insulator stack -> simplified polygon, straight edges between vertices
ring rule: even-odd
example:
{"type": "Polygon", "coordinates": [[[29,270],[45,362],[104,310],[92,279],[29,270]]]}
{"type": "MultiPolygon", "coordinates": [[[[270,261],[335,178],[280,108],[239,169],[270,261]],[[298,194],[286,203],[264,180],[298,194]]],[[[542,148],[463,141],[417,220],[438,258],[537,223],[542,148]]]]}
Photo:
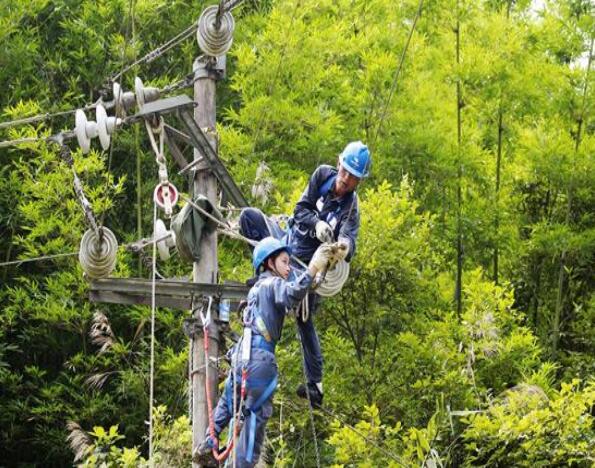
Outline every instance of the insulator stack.
{"type": "Polygon", "coordinates": [[[85,273],[92,279],[98,279],[107,277],[115,269],[118,246],[116,238],[112,231],[105,227],[101,227],[102,233],[100,239],[94,230],[90,229],[85,232],[81,241],[79,252],[79,261],[85,273]]]}
{"type": "Polygon", "coordinates": [[[216,57],[221,56],[227,53],[231,47],[233,40],[233,34],[235,26],[235,22],[231,13],[227,11],[222,13],[218,19],[219,9],[218,5],[212,5],[204,9],[198,21],[197,38],[199,46],[204,53],[210,56],[216,57]]]}

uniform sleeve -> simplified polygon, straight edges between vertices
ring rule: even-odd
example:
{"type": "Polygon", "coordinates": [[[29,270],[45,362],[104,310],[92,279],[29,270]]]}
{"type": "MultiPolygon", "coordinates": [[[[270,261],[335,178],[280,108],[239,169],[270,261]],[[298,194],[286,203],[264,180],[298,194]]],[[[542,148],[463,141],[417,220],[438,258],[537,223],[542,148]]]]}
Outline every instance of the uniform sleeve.
{"type": "Polygon", "coordinates": [[[307,271],[298,276],[294,281],[286,281],[279,278],[271,284],[272,292],[275,304],[277,308],[285,309],[289,309],[294,307],[305,297],[312,282],[313,278],[307,271]]]}
{"type": "Polygon", "coordinates": [[[316,224],[319,220],[319,214],[316,207],[316,203],[319,197],[319,193],[320,187],[324,181],[325,168],[320,165],[311,176],[308,184],[296,206],[294,212],[294,220],[301,229],[314,230],[316,224]]]}
{"type": "Polygon", "coordinates": [[[349,251],[346,260],[349,262],[354,255],[356,250],[356,246],[360,223],[360,217],[358,199],[357,195],[354,192],[353,208],[348,211],[346,220],[342,223],[338,237],[338,240],[346,240],[349,245],[349,251]]]}

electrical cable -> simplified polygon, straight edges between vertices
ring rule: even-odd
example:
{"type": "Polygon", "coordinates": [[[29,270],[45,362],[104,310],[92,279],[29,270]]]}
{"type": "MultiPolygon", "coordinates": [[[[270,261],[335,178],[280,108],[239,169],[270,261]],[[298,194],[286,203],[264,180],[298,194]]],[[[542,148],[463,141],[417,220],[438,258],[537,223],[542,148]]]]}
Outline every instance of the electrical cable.
{"type": "Polygon", "coordinates": [[[414,30],[422,10],[424,0],[419,0],[418,7],[408,36],[399,61],[392,83],[388,98],[385,103],[385,104],[373,141],[372,146],[375,146],[379,134],[387,112],[388,107],[391,101],[397,85],[397,81],[402,69],[404,61],[414,30]]]}

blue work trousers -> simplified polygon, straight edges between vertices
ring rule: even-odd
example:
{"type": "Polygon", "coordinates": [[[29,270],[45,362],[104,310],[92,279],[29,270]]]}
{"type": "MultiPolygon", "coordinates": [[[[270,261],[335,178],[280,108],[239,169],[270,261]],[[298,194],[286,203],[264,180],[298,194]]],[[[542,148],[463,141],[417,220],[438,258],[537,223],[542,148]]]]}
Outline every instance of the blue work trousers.
{"type": "MultiPolygon", "coordinates": [[[[237,440],[235,452],[237,468],[250,468],[255,466],[259,459],[265,435],[266,423],[273,413],[272,393],[259,408],[254,409],[255,404],[270,384],[278,376],[278,368],[274,354],[265,350],[252,348],[248,370],[247,391],[243,414],[243,424],[237,440]],[[256,421],[253,428],[250,423],[250,414],[253,409],[256,421]],[[253,437],[251,460],[247,460],[251,437],[253,437]],[[250,431],[254,431],[253,436],[250,431]]],[[[218,435],[229,425],[234,414],[233,399],[233,384],[231,370],[225,383],[225,389],[218,402],[214,416],[215,429],[218,435]]],[[[240,401],[241,377],[242,368],[240,362],[236,367],[236,401],[238,406],[240,401]]],[[[234,428],[230,426],[229,437],[233,437],[234,428]]]]}
{"type": "MultiPolygon", "coordinates": [[[[323,370],[323,358],[319,339],[314,326],[313,315],[318,308],[321,300],[320,296],[314,293],[309,293],[308,296],[310,314],[308,319],[304,323],[299,317],[297,323],[305,359],[305,365],[307,378],[310,383],[317,383],[322,382],[323,370]]],[[[240,231],[244,236],[256,241],[259,241],[266,237],[271,236],[281,240],[286,235],[286,231],[281,228],[275,220],[266,216],[261,210],[254,208],[246,208],[241,212],[240,219],[240,231]]],[[[304,268],[292,262],[292,267],[297,270],[304,268]]],[[[309,262],[311,259],[300,259],[305,262],[309,262]]]]}

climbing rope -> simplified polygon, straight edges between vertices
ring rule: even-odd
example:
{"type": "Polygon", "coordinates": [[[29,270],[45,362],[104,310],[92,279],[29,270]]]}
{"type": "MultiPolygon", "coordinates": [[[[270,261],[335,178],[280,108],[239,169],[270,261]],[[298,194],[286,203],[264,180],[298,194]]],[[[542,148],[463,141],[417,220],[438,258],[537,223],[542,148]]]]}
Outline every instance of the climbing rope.
{"type": "MultiPolygon", "coordinates": [[[[156,288],[156,267],[157,243],[153,242],[151,296],[151,329],[150,352],[150,371],[149,394],[149,463],[151,467],[153,463],[153,416],[154,394],[154,373],[155,351],[155,334],[156,288]]],[[[153,219],[153,226],[155,227],[157,219],[157,204],[154,202],[153,219]]]]}
{"type": "MultiPolygon", "coordinates": [[[[316,409],[320,410],[328,416],[332,417],[341,424],[349,429],[389,458],[395,461],[401,466],[408,466],[399,456],[380,445],[375,441],[367,436],[362,432],[346,421],[346,418],[340,416],[336,413],[323,406],[320,406],[316,409]]],[[[290,400],[286,400],[285,403],[292,407],[296,411],[302,413],[304,409],[290,400]]]]}
{"type": "Polygon", "coordinates": [[[315,450],[316,458],[316,464],[317,468],[320,468],[320,457],[317,439],[317,435],[315,425],[314,416],[310,394],[308,390],[308,381],[306,371],[306,361],[304,347],[299,330],[297,334],[300,342],[300,347],[302,359],[302,368],[304,380],[304,384],[306,389],[306,393],[308,401],[309,416],[313,435],[313,441],[315,450]]]}

